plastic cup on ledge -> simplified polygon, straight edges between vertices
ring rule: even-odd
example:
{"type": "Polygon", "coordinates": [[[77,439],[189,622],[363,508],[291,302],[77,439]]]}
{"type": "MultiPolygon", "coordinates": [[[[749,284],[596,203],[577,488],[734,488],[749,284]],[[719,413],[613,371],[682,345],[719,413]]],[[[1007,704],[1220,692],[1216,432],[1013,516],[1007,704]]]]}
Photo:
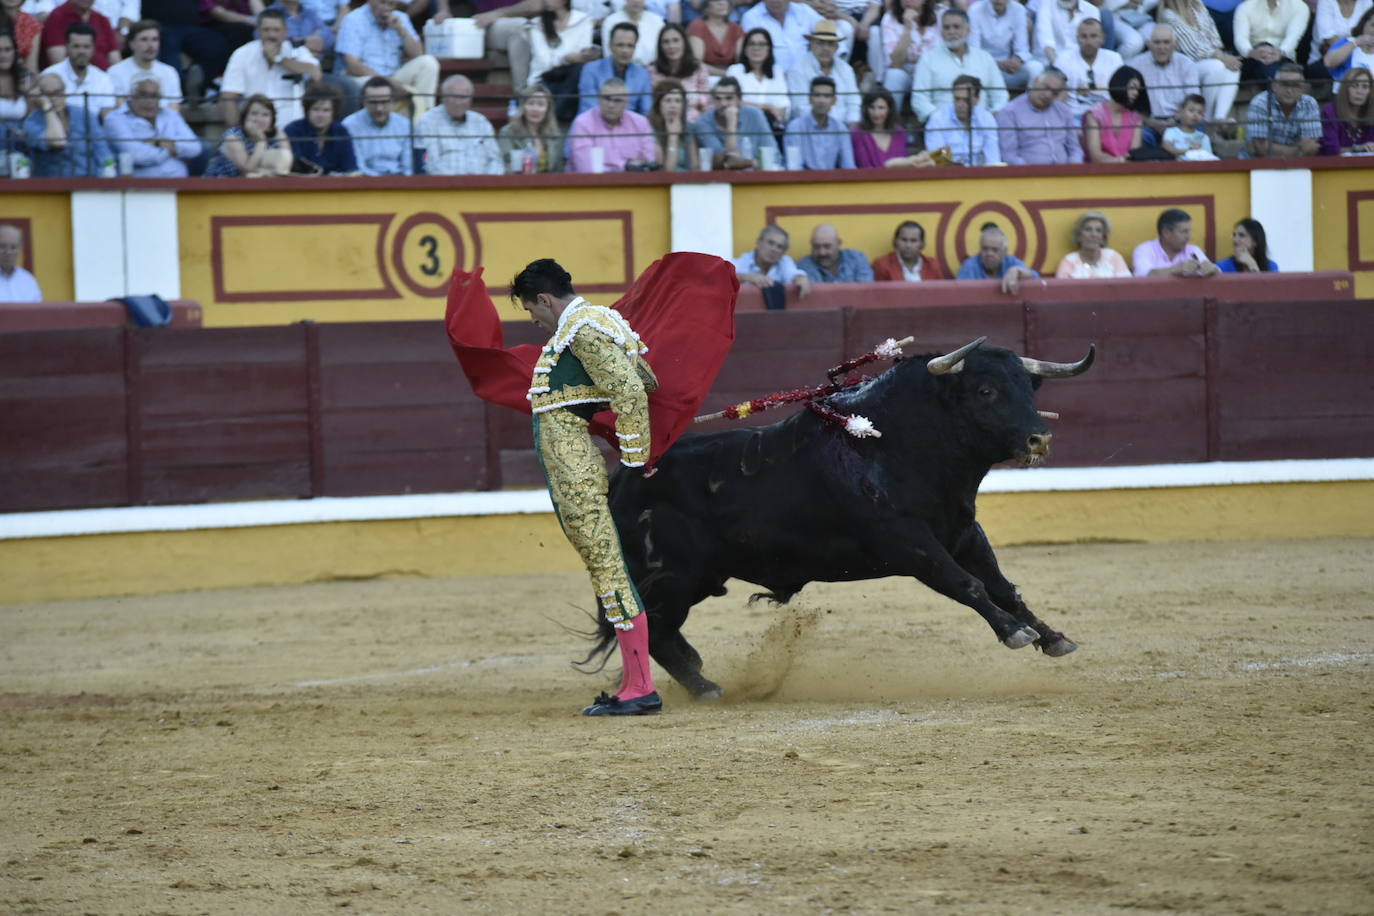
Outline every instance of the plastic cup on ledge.
{"type": "Polygon", "coordinates": [[[760,164],[762,169],[766,171],[772,171],[779,170],[778,152],[775,146],[765,143],[760,146],[760,164]]]}
{"type": "Polygon", "coordinates": [[[698,167],[700,171],[711,171],[713,168],[713,150],[707,146],[699,146],[699,160],[698,167]]]}
{"type": "Polygon", "coordinates": [[[125,177],[129,177],[133,175],[134,169],[133,154],[128,152],[122,152],[118,154],[118,175],[125,177]]]}
{"type": "Polygon", "coordinates": [[[591,172],[594,174],[603,174],[605,171],[605,149],[593,146],[590,150],[590,158],[591,172]]]}
{"type": "Polygon", "coordinates": [[[802,151],[799,146],[788,145],[785,152],[787,169],[790,171],[798,171],[802,169],[803,163],[802,151]]]}

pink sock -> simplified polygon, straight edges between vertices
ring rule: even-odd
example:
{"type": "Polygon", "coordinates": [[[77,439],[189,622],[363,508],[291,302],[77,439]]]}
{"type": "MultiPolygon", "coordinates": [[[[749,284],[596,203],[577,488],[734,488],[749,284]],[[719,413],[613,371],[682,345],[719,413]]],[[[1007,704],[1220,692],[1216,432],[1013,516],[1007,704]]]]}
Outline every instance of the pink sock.
{"type": "Polygon", "coordinates": [[[645,696],[655,690],[652,677],[650,655],[648,647],[648,614],[641,613],[632,620],[632,629],[615,629],[623,666],[622,683],[615,695],[623,701],[645,696]]]}

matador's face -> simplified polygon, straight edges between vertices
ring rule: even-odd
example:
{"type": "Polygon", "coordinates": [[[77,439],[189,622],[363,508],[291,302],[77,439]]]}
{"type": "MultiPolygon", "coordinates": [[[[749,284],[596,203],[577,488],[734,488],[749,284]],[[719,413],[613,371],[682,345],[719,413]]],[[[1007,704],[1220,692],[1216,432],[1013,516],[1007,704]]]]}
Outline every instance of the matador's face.
{"type": "Polygon", "coordinates": [[[521,304],[530,314],[532,319],[538,326],[551,333],[557,328],[558,314],[554,307],[552,297],[546,294],[539,294],[535,300],[522,300],[521,304]]]}

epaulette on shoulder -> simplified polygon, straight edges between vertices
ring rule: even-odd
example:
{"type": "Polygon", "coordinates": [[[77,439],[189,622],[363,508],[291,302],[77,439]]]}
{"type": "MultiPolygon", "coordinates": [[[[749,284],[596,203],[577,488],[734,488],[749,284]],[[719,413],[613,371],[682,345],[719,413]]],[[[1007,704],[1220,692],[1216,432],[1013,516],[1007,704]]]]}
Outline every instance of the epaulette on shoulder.
{"type": "Polygon", "coordinates": [[[608,307],[592,305],[583,300],[565,311],[555,332],[548,344],[555,354],[561,354],[581,330],[589,328],[609,337],[628,352],[642,354],[648,352],[648,348],[619,313],[608,307]]]}

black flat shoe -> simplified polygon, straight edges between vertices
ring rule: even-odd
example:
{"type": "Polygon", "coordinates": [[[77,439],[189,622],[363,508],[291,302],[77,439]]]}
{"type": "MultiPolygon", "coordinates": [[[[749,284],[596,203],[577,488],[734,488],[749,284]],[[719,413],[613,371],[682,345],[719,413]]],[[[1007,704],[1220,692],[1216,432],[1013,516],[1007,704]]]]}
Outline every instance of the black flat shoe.
{"type": "Polygon", "coordinates": [[[662,710],[662,700],[655,690],[649,694],[623,702],[617,697],[601,693],[592,704],[581,711],[583,716],[623,716],[656,715],[662,710]]]}

